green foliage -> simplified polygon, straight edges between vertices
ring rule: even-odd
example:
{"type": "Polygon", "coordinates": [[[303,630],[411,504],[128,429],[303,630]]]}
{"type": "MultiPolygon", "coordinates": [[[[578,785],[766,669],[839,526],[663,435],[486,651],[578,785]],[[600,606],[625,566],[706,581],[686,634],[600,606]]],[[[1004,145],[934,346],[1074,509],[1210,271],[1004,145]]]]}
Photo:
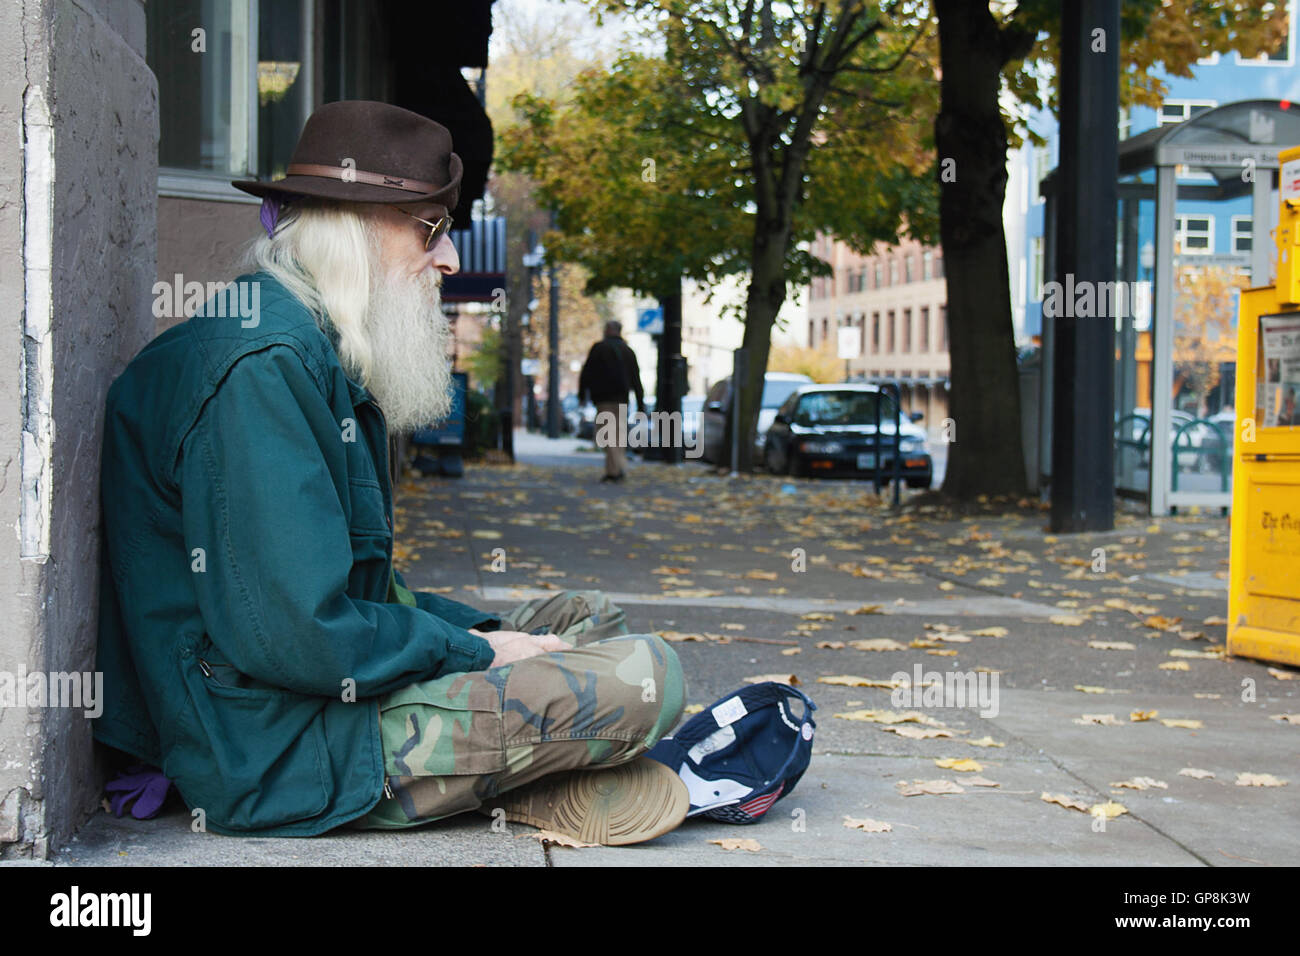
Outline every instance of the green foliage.
{"type": "Polygon", "coordinates": [[[473,387],[485,392],[493,389],[503,370],[504,354],[503,338],[499,329],[486,322],[482,329],[481,337],[474,350],[464,361],[465,370],[469,373],[473,387]]]}
{"type": "MultiPolygon", "coordinates": [[[[1244,58],[1275,51],[1287,39],[1287,3],[1273,0],[1124,0],[1121,6],[1121,105],[1158,107],[1167,94],[1167,86],[1156,74],[1160,71],[1183,78],[1191,78],[1197,60],[1215,53],[1239,52],[1244,58]]],[[[1032,109],[1046,109],[1055,113],[1059,106],[1057,85],[1054,80],[1059,68],[1060,0],[1021,0],[1001,20],[1004,30],[1029,31],[1038,38],[1026,59],[1009,62],[1004,71],[1004,81],[1019,102],[1032,109]]],[[[1008,127],[1027,132],[1015,117],[1008,117],[1008,127]]],[[[1041,144],[1041,138],[1031,133],[1030,138],[1041,144]]]]}
{"type": "Polygon", "coordinates": [[[560,235],[548,234],[543,241],[563,259],[581,262],[590,272],[589,293],[621,285],[652,297],[672,289],[681,275],[711,285],[729,275],[750,272],[772,243],[780,246],[785,281],[800,285],[830,269],[799,246],[825,231],[864,251],[877,241],[894,241],[901,232],[930,240],[937,232],[937,202],[930,118],[937,107],[934,32],[921,3],[848,4],[835,13],[820,3],[752,4],[756,21],[747,27],[737,5],[721,0],[690,4],[668,0],[593,3],[597,7],[649,17],[665,44],[663,58],[624,52],[610,70],[581,73],[567,94],[568,107],[525,93],[513,102],[522,122],[501,134],[501,166],[529,173],[545,201],[558,204],[560,235]]]}

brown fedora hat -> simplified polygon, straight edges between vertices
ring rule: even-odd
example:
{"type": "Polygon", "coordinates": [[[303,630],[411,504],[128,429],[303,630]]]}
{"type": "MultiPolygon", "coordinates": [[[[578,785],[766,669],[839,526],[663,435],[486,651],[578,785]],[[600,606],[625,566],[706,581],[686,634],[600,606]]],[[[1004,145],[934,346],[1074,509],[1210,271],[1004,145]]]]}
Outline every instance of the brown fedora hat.
{"type": "Polygon", "coordinates": [[[257,197],[282,199],[297,195],[356,202],[390,204],[436,201],[451,210],[457,207],[463,166],[460,157],[452,151],[452,136],[444,126],[422,115],[382,102],[356,100],[327,103],[315,110],[306,122],[287,168],[285,177],[272,181],[246,180],[232,181],[234,186],[257,197]]]}

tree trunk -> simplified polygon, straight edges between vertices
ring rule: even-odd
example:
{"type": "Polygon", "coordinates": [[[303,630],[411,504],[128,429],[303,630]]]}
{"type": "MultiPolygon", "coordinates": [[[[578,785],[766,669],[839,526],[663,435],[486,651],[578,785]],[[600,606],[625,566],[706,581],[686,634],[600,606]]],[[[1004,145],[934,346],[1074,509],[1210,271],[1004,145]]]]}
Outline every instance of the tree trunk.
{"type": "MultiPolygon", "coordinates": [[[[743,472],[752,471],[754,466],[753,439],[757,425],[771,344],[771,331],[786,295],[786,279],[784,266],[789,230],[779,226],[769,232],[757,227],[754,242],[753,268],[748,292],[745,327],[742,343],[747,352],[747,371],[741,391],[739,461],[735,469],[743,472]]],[[[728,426],[726,457],[729,463],[731,434],[728,426]]]]}
{"type": "Polygon", "coordinates": [[[1027,490],[1022,447],[1018,373],[1010,299],[1007,252],[1002,216],[1006,187],[1007,139],[999,105],[1001,67],[1011,58],[1008,47],[1024,38],[1003,33],[984,0],[937,0],[942,72],[941,89],[942,103],[935,129],[941,184],[940,225],[947,289],[947,318],[951,363],[950,414],[956,422],[942,492],[962,500],[985,494],[1023,496],[1027,490]]]}

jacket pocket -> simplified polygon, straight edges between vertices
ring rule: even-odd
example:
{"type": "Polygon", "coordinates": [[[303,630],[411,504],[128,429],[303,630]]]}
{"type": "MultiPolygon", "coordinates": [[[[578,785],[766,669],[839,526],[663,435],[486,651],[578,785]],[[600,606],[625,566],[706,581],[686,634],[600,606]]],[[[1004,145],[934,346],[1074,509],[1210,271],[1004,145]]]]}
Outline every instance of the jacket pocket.
{"type": "Polygon", "coordinates": [[[323,712],[329,701],[272,687],[242,686],[252,682],[227,665],[212,665],[203,654],[191,648],[182,650],[179,662],[188,694],[164,745],[164,769],[192,808],[202,808],[213,821],[229,829],[255,831],[316,817],[327,808],[332,788],[323,712]]]}
{"type": "Polygon", "coordinates": [[[352,565],[349,575],[348,592],[353,598],[382,602],[388,598],[389,565],[394,533],[389,527],[379,483],[365,479],[351,478],[348,483],[350,507],[348,528],[352,552],[352,565]]]}
{"type": "Polygon", "coordinates": [[[349,533],[354,536],[379,535],[391,536],[392,531],[384,504],[383,493],[377,481],[354,477],[348,479],[349,509],[349,533]]]}

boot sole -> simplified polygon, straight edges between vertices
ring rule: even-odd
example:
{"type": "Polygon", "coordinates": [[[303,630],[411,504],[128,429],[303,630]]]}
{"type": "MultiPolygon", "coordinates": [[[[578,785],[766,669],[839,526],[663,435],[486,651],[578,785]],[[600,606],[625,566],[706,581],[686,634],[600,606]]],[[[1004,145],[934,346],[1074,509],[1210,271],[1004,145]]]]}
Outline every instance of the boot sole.
{"type": "Polygon", "coordinates": [[[648,841],[673,830],[685,819],[690,806],[688,790],[677,774],[665,765],[644,756],[630,763],[602,769],[564,773],[503,795],[492,804],[503,809],[507,820],[565,834],[585,843],[616,846],[648,841]]]}

